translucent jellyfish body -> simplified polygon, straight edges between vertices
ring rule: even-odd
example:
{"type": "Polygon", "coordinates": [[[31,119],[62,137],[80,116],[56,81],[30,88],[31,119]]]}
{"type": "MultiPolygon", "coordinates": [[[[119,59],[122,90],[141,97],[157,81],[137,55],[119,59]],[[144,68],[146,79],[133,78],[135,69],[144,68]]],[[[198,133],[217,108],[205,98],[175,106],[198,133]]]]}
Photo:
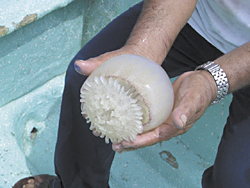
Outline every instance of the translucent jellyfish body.
{"type": "Polygon", "coordinates": [[[163,123],[170,115],[173,105],[174,98],[172,85],[168,76],[161,66],[151,60],[141,56],[128,54],[115,57],[105,62],[92,72],[83,85],[81,89],[80,99],[82,113],[88,122],[91,122],[90,130],[94,130],[100,133],[100,137],[105,137],[106,144],[110,141],[117,144],[123,140],[131,141],[135,141],[137,135],[155,128],[163,123]]]}

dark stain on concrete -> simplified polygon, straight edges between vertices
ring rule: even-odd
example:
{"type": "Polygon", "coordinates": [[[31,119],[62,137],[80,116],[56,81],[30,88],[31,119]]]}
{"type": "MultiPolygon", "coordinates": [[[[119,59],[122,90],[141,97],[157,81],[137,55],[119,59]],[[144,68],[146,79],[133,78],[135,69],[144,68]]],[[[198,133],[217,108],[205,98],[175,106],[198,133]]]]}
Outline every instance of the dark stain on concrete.
{"type": "Polygon", "coordinates": [[[162,160],[163,160],[169,164],[176,169],[180,168],[179,167],[179,165],[176,159],[171,153],[171,152],[165,150],[159,153],[159,154],[162,160]]]}

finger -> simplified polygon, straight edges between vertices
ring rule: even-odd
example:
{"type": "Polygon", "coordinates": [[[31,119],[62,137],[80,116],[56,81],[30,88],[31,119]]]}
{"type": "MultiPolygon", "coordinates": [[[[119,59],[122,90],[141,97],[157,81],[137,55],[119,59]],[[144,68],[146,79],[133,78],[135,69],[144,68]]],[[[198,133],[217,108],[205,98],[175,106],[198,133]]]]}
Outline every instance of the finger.
{"type": "Polygon", "coordinates": [[[129,149],[124,149],[116,151],[117,153],[121,154],[125,152],[134,151],[139,150],[135,148],[127,148],[129,149]]]}
{"type": "Polygon", "coordinates": [[[120,144],[113,144],[112,147],[113,150],[120,154],[126,152],[130,151],[134,151],[140,148],[125,148],[120,144]]]}
{"type": "Polygon", "coordinates": [[[96,57],[85,60],[76,60],[74,66],[76,71],[80,74],[87,76],[91,74],[96,68],[109,59],[122,54],[121,50],[115,50],[117,51],[108,52],[96,57]]]}
{"type": "Polygon", "coordinates": [[[120,144],[112,144],[112,149],[115,151],[119,151],[123,149],[122,145],[120,144]]]}
{"type": "Polygon", "coordinates": [[[123,145],[125,141],[124,140],[122,145],[122,143],[116,143],[118,144],[114,143],[112,145],[112,149],[117,152],[120,153],[120,151],[129,150],[129,151],[132,150],[136,150],[137,148],[136,149],[133,145],[132,147],[133,142],[130,142],[131,145],[130,146],[126,145],[123,145]]]}
{"type": "Polygon", "coordinates": [[[97,61],[94,59],[89,59],[87,60],[76,60],[74,66],[75,70],[80,74],[87,76],[91,74],[93,71],[94,70],[101,64],[103,63],[101,61],[97,61]]]}
{"type": "Polygon", "coordinates": [[[116,151],[128,151],[137,149],[142,148],[156,144],[158,141],[159,143],[159,129],[157,128],[154,130],[146,133],[140,134],[142,135],[137,135],[137,137],[135,141],[133,142],[123,141],[119,144],[113,144],[113,150],[116,151]]]}
{"type": "Polygon", "coordinates": [[[180,129],[184,128],[187,124],[187,122],[190,118],[190,116],[193,112],[194,110],[191,108],[187,107],[187,109],[191,110],[187,114],[185,108],[184,110],[182,105],[183,104],[179,104],[181,105],[176,108],[175,108],[171,115],[171,119],[173,123],[176,128],[180,129]]]}
{"type": "Polygon", "coordinates": [[[195,122],[203,113],[200,112],[204,109],[201,104],[196,98],[192,96],[186,95],[186,96],[181,98],[181,99],[175,107],[171,115],[171,119],[176,128],[181,129],[182,129],[188,125],[191,124],[195,123],[195,122]]]}

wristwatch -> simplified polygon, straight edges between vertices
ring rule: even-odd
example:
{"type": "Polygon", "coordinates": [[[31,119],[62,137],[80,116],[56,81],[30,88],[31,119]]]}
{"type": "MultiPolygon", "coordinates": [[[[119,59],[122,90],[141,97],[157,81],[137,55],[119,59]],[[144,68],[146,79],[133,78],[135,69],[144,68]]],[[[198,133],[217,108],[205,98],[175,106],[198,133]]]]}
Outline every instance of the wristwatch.
{"type": "Polygon", "coordinates": [[[229,86],[228,81],[226,74],[220,66],[212,61],[208,61],[208,62],[197,67],[195,70],[205,70],[209,72],[213,77],[216,83],[217,87],[217,95],[216,99],[210,104],[213,105],[219,103],[228,93],[229,86]]]}

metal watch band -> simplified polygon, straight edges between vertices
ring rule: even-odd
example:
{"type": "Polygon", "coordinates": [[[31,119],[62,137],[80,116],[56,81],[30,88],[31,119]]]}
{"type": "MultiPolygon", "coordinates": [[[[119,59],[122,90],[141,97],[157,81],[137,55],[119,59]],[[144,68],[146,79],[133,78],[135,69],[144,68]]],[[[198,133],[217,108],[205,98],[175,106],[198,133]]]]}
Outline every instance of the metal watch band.
{"type": "Polygon", "coordinates": [[[208,61],[208,62],[197,67],[195,70],[205,70],[209,72],[213,77],[216,83],[217,87],[217,95],[216,99],[210,104],[213,105],[219,103],[228,93],[229,86],[227,77],[225,73],[221,67],[217,64],[211,61],[208,61]]]}

